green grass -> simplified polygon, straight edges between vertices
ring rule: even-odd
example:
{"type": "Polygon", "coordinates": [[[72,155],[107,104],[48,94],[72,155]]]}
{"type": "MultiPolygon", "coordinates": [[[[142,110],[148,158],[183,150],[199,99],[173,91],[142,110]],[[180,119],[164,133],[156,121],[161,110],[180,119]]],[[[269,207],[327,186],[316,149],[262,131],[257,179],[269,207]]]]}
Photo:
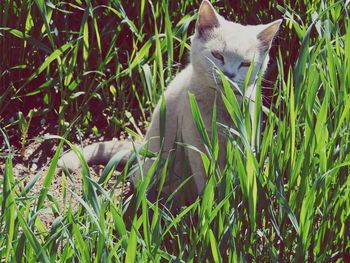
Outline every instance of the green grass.
{"type": "MultiPolygon", "coordinates": [[[[350,36],[349,1],[274,1],[264,4],[259,1],[221,1],[213,3],[225,15],[236,21],[255,24],[283,17],[285,21],[271,54],[273,62],[267,77],[273,81],[274,92],[270,103],[262,103],[268,94],[258,79],[258,88],[262,90],[262,96],[257,97],[256,119],[251,121],[246,100],[240,108],[231,89],[226,83],[222,98],[235,126],[227,145],[227,165],[223,171],[217,165],[216,115],[213,115],[212,138],[202,129],[200,113],[194,97],[190,97],[193,115],[207,148],[203,159],[209,178],[202,197],[190,205],[174,211],[164,206],[158,199],[150,201],[143,197],[149,187],[162,189],[162,177],[156,182],[149,181],[154,172],[164,176],[167,168],[158,158],[136,189],[128,210],[115,193],[115,188],[107,192],[104,187],[110,177],[108,166],[98,183],[91,179],[88,169],[84,166],[82,175],[83,191],[82,196],[63,184],[63,195],[72,194],[78,203],[74,206],[64,198],[63,208],[49,190],[53,179],[62,144],[57,150],[45,175],[42,191],[34,195],[29,193],[39,178],[35,177],[26,186],[14,176],[12,157],[9,153],[11,138],[20,138],[16,146],[26,145],[29,131],[39,125],[41,117],[49,119],[52,125],[57,125],[57,134],[73,139],[76,132],[115,135],[126,129],[134,135],[141,132],[137,126],[137,121],[146,121],[166,86],[187,60],[189,45],[188,37],[193,33],[195,16],[199,3],[191,1],[111,1],[5,1],[0,2],[1,91],[0,96],[0,121],[3,146],[1,156],[6,164],[1,178],[0,256],[3,261],[89,261],[100,262],[165,261],[202,262],[271,261],[276,262],[293,261],[342,262],[350,259],[350,153],[350,36]],[[50,228],[46,228],[38,215],[48,209],[57,217],[50,228]]],[[[122,181],[134,167],[129,163],[117,181],[122,181]]],[[[138,153],[134,158],[136,166],[142,166],[142,161],[138,153]]],[[[66,175],[63,182],[71,179],[66,175]]]]}

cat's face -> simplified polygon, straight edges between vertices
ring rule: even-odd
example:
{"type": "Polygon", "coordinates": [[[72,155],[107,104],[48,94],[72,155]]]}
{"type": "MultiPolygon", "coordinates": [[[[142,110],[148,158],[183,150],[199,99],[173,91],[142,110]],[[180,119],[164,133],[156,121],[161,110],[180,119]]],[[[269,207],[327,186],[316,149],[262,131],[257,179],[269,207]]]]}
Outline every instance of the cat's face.
{"type": "Polygon", "coordinates": [[[197,74],[202,77],[204,81],[210,85],[216,85],[220,79],[214,68],[215,65],[230,79],[242,89],[250,65],[252,65],[253,69],[249,84],[252,84],[256,75],[261,68],[264,73],[267,66],[268,60],[268,52],[272,41],[282,21],[279,20],[267,25],[247,26],[228,21],[218,15],[210,3],[206,0],[202,2],[199,12],[199,15],[196,26],[196,33],[192,39],[191,50],[191,61],[194,69],[197,74]]]}

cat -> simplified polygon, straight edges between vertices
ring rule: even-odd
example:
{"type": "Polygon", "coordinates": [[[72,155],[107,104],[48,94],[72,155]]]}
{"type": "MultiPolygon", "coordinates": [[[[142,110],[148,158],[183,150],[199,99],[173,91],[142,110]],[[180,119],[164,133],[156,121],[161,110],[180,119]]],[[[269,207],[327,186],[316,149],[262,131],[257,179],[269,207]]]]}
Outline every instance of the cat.
{"type": "MultiPolygon", "coordinates": [[[[220,78],[216,72],[215,66],[221,70],[230,80],[238,85],[242,90],[249,67],[253,64],[251,77],[249,81],[246,95],[251,99],[251,106],[254,106],[255,92],[254,80],[259,71],[265,72],[269,59],[269,50],[273,40],[283,20],[277,20],[269,24],[253,25],[246,26],[226,20],[217,13],[209,1],[203,0],[200,6],[195,28],[195,33],[191,40],[190,64],[174,78],[164,93],[166,107],[164,140],[161,156],[165,160],[172,151],[175,157],[171,168],[167,175],[166,185],[162,191],[166,194],[171,194],[188,176],[192,176],[192,184],[185,185],[180,198],[190,200],[201,194],[205,186],[207,179],[200,153],[188,147],[184,147],[180,145],[190,145],[205,153],[205,148],[200,135],[194,123],[189,102],[189,93],[194,94],[200,109],[206,130],[210,134],[212,122],[213,104],[216,96],[217,112],[217,122],[232,127],[233,123],[225,109],[220,94],[216,95],[220,90],[220,78]]],[[[84,156],[89,164],[106,163],[115,154],[120,151],[132,151],[132,144],[128,142],[110,141],[90,145],[83,149],[84,156]]],[[[144,139],[148,145],[148,149],[153,152],[160,152],[160,127],[161,101],[154,109],[150,125],[144,139]]],[[[59,166],[74,170],[79,168],[80,162],[76,155],[71,151],[63,156],[59,161],[59,166]]],[[[218,139],[219,143],[219,155],[218,160],[220,167],[224,167],[226,150],[226,135],[219,131],[218,139]]],[[[147,159],[144,165],[143,171],[147,171],[153,163],[153,159],[147,159]]],[[[134,185],[138,182],[141,172],[136,172],[131,178],[134,185]]],[[[125,160],[129,157],[126,155],[125,160]]]]}

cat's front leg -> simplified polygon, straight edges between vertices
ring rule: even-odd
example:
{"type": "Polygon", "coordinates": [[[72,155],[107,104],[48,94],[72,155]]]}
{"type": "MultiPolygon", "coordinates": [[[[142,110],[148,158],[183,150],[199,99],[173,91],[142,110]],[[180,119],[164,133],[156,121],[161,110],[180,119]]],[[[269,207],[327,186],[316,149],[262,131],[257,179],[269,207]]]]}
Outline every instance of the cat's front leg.
{"type": "Polygon", "coordinates": [[[183,142],[187,145],[192,147],[186,147],[185,152],[190,168],[190,175],[192,175],[196,190],[197,194],[200,195],[204,189],[207,179],[203,163],[200,152],[205,153],[205,148],[200,136],[191,118],[188,118],[188,121],[184,120],[184,124],[182,127],[182,134],[183,142]]]}
{"type": "MultiPolygon", "coordinates": [[[[194,181],[196,188],[197,193],[199,196],[202,192],[205,186],[207,181],[207,177],[205,171],[202,158],[201,157],[200,153],[196,152],[192,152],[194,151],[190,149],[188,151],[188,158],[194,181]]],[[[205,149],[201,149],[201,151],[203,150],[205,149]]]]}

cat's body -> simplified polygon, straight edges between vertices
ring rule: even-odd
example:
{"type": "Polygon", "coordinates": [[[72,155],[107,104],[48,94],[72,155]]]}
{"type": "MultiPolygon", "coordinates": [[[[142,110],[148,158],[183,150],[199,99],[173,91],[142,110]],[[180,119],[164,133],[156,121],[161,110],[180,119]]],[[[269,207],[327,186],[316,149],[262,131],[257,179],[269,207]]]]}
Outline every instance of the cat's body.
{"type": "MultiPolygon", "coordinates": [[[[188,188],[186,195],[190,198],[201,193],[206,183],[206,176],[200,154],[195,150],[182,146],[178,143],[190,145],[205,153],[204,145],[193,120],[189,102],[189,93],[194,94],[200,109],[205,126],[209,134],[211,130],[213,108],[215,97],[217,105],[217,122],[229,126],[233,126],[222,102],[220,93],[221,85],[217,74],[214,69],[214,63],[225,75],[242,88],[250,64],[254,63],[252,75],[246,95],[250,97],[253,104],[255,96],[254,79],[260,68],[263,72],[267,66],[269,49],[274,36],[278,29],[281,21],[277,21],[268,25],[246,26],[227,21],[216,13],[209,1],[202,1],[196,26],[196,32],[192,40],[191,49],[191,63],[175,77],[165,92],[166,111],[165,122],[165,132],[162,158],[166,159],[170,152],[175,151],[175,160],[173,164],[171,175],[167,175],[169,183],[164,192],[171,193],[188,176],[193,175],[195,188],[188,188]]],[[[89,163],[101,163],[106,162],[117,152],[126,148],[132,149],[131,144],[110,141],[89,146],[83,150],[84,155],[89,163]]],[[[153,112],[151,123],[145,136],[145,141],[149,141],[149,149],[154,152],[158,152],[160,148],[159,138],[160,134],[160,101],[153,112]]],[[[65,166],[72,170],[79,167],[79,161],[71,151],[60,159],[60,165],[65,166]]],[[[219,165],[224,167],[226,148],[226,136],[223,131],[219,129],[219,165]]],[[[140,172],[131,177],[134,184],[139,180],[140,172]]],[[[147,171],[153,160],[147,160],[143,170],[147,171]]]]}

